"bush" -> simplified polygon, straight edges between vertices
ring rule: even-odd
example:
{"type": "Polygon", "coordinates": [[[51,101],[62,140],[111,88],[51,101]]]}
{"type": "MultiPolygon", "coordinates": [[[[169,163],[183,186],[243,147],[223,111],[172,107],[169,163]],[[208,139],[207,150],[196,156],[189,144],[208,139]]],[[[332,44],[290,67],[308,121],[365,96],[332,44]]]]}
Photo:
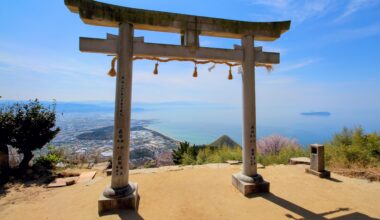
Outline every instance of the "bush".
{"type": "Polygon", "coordinates": [[[335,134],[331,142],[327,143],[325,146],[325,157],[327,165],[331,167],[341,168],[362,167],[380,167],[380,135],[376,133],[365,134],[363,129],[361,127],[357,127],[353,129],[344,128],[341,133],[335,134]]]}
{"type": "Polygon", "coordinates": [[[196,164],[196,161],[191,153],[186,152],[185,154],[184,152],[181,163],[184,165],[192,165],[196,164]]]}
{"type": "Polygon", "coordinates": [[[188,141],[180,144],[179,148],[173,151],[173,160],[176,164],[191,165],[197,164],[214,163],[222,163],[228,160],[237,160],[241,161],[242,157],[242,151],[240,147],[228,147],[226,146],[218,147],[202,145],[198,146],[195,145],[191,146],[188,145],[188,141]]]}
{"type": "Polygon", "coordinates": [[[281,149],[278,153],[265,154],[259,153],[257,159],[258,163],[260,163],[265,166],[273,164],[288,164],[291,157],[309,157],[309,153],[308,150],[303,149],[299,147],[298,148],[294,147],[286,147],[281,149]]]}
{"type": "MultiPolygon", "coordinates": [[[[380,134],[375,132],[366,135],[362,127],[352,129],[344,128],[341,133],[335,134],[333,139],[328,143],[325,144],[325,157],[326,165],[330,167],[346,168],[355,167],[380,167],[380,134]]],[[[229,147],[225,146],[221,147],[205,146],[190,146],[188,142],[183,142],[178,149],[173,151],[173,159],[179,164],[187,164],[223,163],[227,160],[242,160],[242,149],[239,147],[229,147]]],[[[310,157],[309,149],[304,149],[294,140],[277,135],[273,135],[262,139],[258,141],[258,149],[257,162],[264,165],[279,164],[288,164],[291,157],[310,157]]]]}
{"type": "Polygon", "coordinates": [[[179,147],[177,149],[173,149],[172,154],[173,163],[176,164],[182,164],[182,160],[184,155],[188,150],[189,146],[190,148],[189,142],[181,142],[179,147]]]}
{"type": "Polygon", "coordinates": [[[39,157],[34,160],[34,165],[36,166],[40,166],[50,169],[54,168],[56,164],[63,161],[63,151],[60,149],[58,149],[53,146],[48,146],[48,152],[46,155],[42,156],[39,157]]]}
{"type": "Polygon", "coordinates": [[[1,108],[0,113],[0,126],[1,134],[7,138],[1,138],[0,145],[1,150],[5,145],[9,145],[18,150],[18,153],[23,153],[23,158],[19,165],[19,170],[24,170],[29,167],[29,163],[33,156],[33,150],[40,149],[55,137],[60,130],[56,125],[55,102],[53,105],[45,106],[37,100],[32,100],[27,103],[16,103],[6,108],[1,108]]]}

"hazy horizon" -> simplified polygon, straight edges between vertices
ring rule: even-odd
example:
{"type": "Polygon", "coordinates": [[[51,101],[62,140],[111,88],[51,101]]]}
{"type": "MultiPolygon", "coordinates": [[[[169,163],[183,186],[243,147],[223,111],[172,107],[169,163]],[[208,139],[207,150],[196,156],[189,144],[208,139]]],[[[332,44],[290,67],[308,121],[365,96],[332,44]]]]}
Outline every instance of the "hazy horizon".
{"type": "MultiPolygon", "coordinates": [[[[229,136],[241,145],[242,129],[242,115],[241,106],[233,104],[216,104],[196,102],[171,102],[167,103],[132,103],[132,119],[137,120],[151,120],[155,122],[145,126],[177,140],[184,141],[188,141],[194,144],[207,144],[225,134],[229,136]]],[[[302,112],[307,112],[310,110],[298,111],[296,109],[279,111],[275,110],[269,112],[258,108],[257,115],[257,134],[259,139],[271,135],[281,135],[292,139],[296,139],[301,145],[306,146],[313,143],[324,143],[330,140],[334,134],[339,132],[345,127],[353,128],[358,126],[362,126],[366,132],[379,132],[378,125],[380,121],[377,110],[364,115],[355,115],[354,112],[349,110],[341,112],[333,111],[329,111],[330,115],[303,115],[302,112]]],[[[114,114],[114,102],[108,102],[86,103],[74,102],[57,102],[56,108],[60,122],[67,120],[85,118],[85,121],[91,120],[95,122],[99,118],[108,121],[104,126],[112,126],[114,114]]],[[[0,104],[8,101],[0,100],[0,104]]]]}

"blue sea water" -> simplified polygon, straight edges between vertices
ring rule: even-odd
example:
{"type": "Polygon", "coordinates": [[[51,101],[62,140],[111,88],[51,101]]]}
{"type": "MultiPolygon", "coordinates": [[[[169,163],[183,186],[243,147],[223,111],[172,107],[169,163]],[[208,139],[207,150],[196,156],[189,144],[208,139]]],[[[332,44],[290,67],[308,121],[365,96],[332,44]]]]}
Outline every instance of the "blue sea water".
{"type": "MultiPolygon", "coordinates": [[[[149,127],[169,136],[181,141],[185,140],[195,144],[206,144],[211,142],[222,135],[227,134],[237,142],[241,144],[242,140],[242,113],[241,106],[199,103],[197,104],[185,104],[166,104],[151,106],[139,105],[143,111],[133,111],[132,118],[138,119],[157,119],[155,123],[150,124],[149,127]]],[[[303,115],[300,111],[294,110],[274,109],[270,111],[265,111],[258,108],[257,113],[257,136],[260,138],[273,134],[277,134],[296,139],[301,145],[306,146],[313,143],[324,143],[330,140],[334,134],[341,131],[345,126],[352,128],[356,126],[361,126],[368,132],[379,131],[380,119],[377,112],[366,111],[365,114],[347,110],[330,112],[326,115],[303,115]]]]}
{"type": "MultiPolygon", "coordinates": [[[[202,103],[171,102],[169,103],[133,103],[132,108],[132,119],[142,119],[152,121],[147,127],[180,141],[188,141],[194,144],[206,144],[210,143],[222,135],[226,134],[241,144],[242,140],[242,110],[240,105],[233,105],[202,103]]],[[[257,105],[257,136],[260,138],[275,134],[282,135],[297,140],[301,145],[306,146],[313,143],[324,143],[330,140],[334,134],[341,131],[345,126],[351,128],[356,126],[360,126],[364,128],[366,132],[373,132],[380,131],[380,119],[379,112],[375,109],[354,109],[346,108],[331,110],[324,114],[307,114],[299,109],[286,109],[282,108],[270,109],[262,109],[257,105]]],[[[94,120],[106,118],[108,125],[113,125],[113,119],[114,105],[111,101],[106,103],[101,102],[97,103],[57,103],[57,113],[64,113],[67,117],[69,113],[73,117],[86,115],[94,120]]]]}

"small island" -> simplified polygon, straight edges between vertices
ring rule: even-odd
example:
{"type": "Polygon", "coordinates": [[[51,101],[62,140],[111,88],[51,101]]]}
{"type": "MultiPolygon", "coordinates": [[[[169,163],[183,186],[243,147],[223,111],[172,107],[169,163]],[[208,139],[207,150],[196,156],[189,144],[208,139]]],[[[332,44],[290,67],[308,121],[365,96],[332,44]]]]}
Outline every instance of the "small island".
{"type": "Polygon", "coordinates": [[[301,112],[300,114],[304,116],[324,116],[326,117],[331,115],[331,113],[329,112],[323,111],[317,112],[311,111],[309,112],[301,112]]]}

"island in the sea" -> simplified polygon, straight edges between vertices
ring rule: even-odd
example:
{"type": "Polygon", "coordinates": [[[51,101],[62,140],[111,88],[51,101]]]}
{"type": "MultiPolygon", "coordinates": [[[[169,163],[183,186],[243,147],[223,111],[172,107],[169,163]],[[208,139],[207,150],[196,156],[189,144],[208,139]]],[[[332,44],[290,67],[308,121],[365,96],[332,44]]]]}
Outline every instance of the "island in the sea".
{"type": "Polygon", "coordinates": [[[329,116],[332,114],[329,112],[323,111],[317,112],[311,111],[309,112],[301,112],[300,114],[304,116],[329,116]]]}

